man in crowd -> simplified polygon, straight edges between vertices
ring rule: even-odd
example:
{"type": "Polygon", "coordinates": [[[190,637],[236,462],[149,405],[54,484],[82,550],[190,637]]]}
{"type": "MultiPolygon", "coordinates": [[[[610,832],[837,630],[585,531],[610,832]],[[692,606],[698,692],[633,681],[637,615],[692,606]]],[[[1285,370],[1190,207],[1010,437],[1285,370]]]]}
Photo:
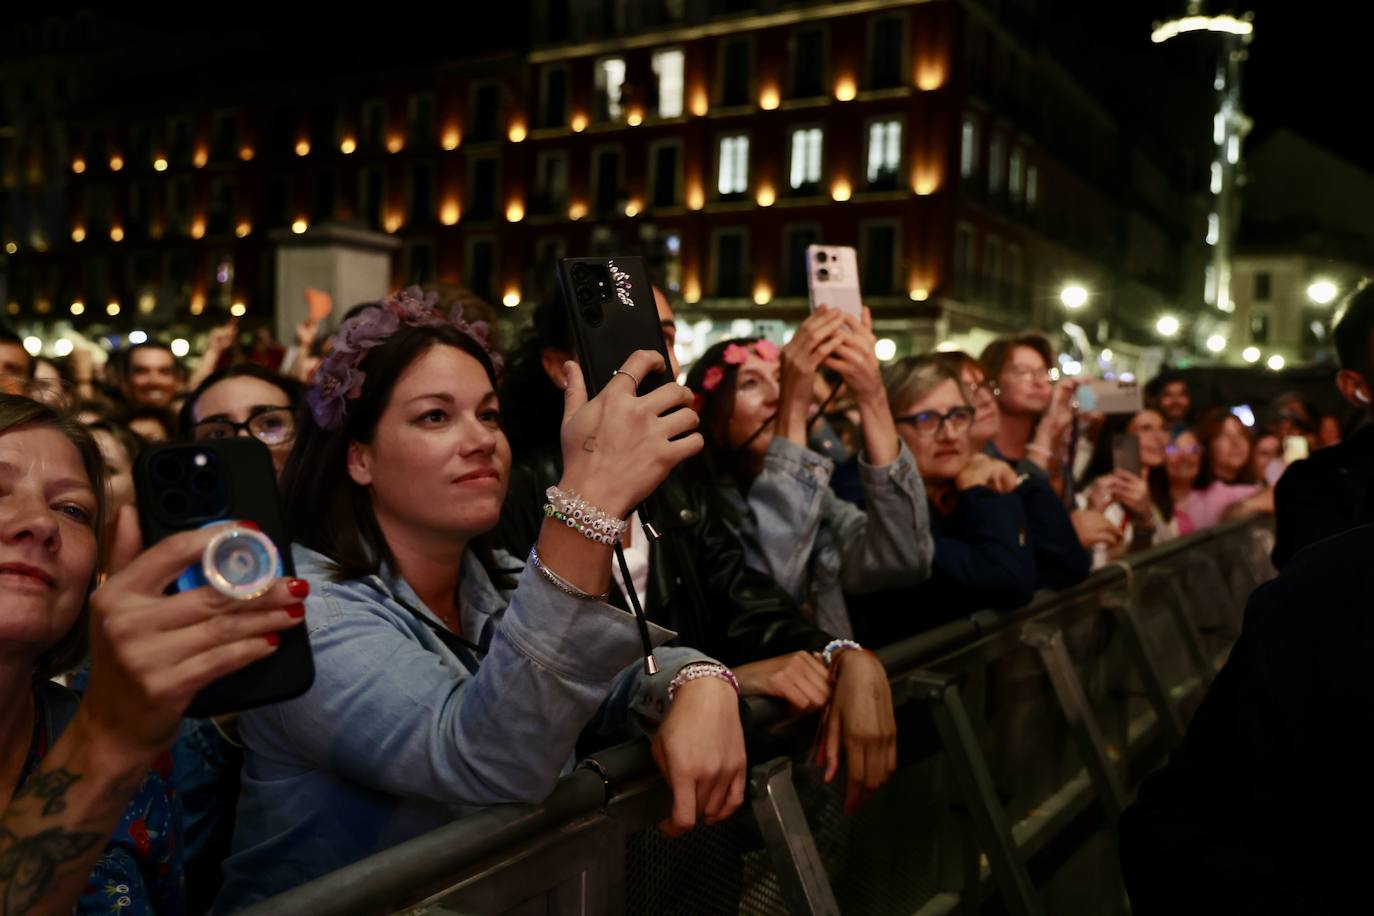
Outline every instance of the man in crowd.
{"type": "Polygon", "coordinates": [[[1149,382],[1145,392],[1148,404],[1153,407],[1162,415],[1171,431],[1175,433],[1187,428],[1191,419],[1191,397],[1187,381],[1177,372],[1166,369],[1149,382]]]}
{"type": "Polygon", "coordinates": [[[24,347],[21,338],[13,329],[6,325],[0,325],[0,390],[8,390],[16,384],[20,386],[28,379],[32,377],[33,369],[33,359],[24,347]]]}
{"type": "Polygon", "coordinates": [[[1374,520],[1374,487],[1370,486],[1374,467],[1374,427],[1369,424],[1374,391],[1374,283],[1367,278],[1348,296],[1336,318],[1333,335],[1340,366],[1335,382],[1345,400],[1359,411],[1364,422],[1354,434],[1339,444],[1313,452],[1312,457],[1293,463],[1280,478],[1275,493],[1276,541],[1272,559],[1276,567],[1283,569],[1299,550],[1320,540],[1374,520]]]}
{"type": "Polygon", "coordinates": [[[181,382],[181,372],[175,356],[165,343],[149,341],[132,347],[124,352],[122,386],[126,403],[130,408],[147,406],[168,409],[179,390],[181,382]]]}

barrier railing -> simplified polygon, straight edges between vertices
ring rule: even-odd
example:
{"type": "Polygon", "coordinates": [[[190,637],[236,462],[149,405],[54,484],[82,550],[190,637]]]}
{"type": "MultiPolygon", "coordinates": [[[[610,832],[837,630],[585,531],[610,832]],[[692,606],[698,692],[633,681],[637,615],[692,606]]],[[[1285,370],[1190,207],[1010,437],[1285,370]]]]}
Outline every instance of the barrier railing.
{"type": "Polygon", "coordinates": [[[1263,521],[1232,523],[1134,555],[1066,591],[1046,594],[1013,614],[979,613],[880,650],[898,709],[899,769],[870,805],[852,817],[842,815],[843,786],[825,786],[807,760],[816,722],[790,719],[780,703],[750,700],[745,710],[751,766],[750,802],[728,821],[670,841],[655,828],[671,809],[670,795],[642,742],[626,743],[597,754],[564,779],[543,805],[490,808],[256,905],[252,914],[366,914],[390,912],[488,914],[918,913],[922,916],[978,912],[986,904],[1013,914],[1128,913],[1117,863],[1114,826],[1134,787],[1181,738],[1186,722],[1236,637],[1248,593],[1272,574],[1267,557],[1273,537],[1263,521]]]}

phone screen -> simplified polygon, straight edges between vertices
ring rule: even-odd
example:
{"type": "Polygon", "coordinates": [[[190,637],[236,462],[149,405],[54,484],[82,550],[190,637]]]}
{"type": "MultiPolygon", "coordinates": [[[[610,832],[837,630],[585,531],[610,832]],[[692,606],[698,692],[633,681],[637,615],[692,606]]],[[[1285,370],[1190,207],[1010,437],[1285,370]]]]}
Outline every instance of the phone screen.
{"type": "Polygon", "coordinates": [[[1114,469],[1126,471],[1133,474],[1139,474],[1141,469],[1139,441],[1136,436],[1128,434],[1115,434],[1112,441],[1113,459],[1114,469]]]}

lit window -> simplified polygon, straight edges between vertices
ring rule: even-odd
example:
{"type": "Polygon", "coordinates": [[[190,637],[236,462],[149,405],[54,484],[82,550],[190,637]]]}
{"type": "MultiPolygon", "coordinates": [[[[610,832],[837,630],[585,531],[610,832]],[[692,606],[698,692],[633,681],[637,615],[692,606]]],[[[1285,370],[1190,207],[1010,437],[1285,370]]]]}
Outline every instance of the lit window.
{"type": "Polygon", "coordinates": [[[977,153],[977,123],[972,117],[964,117],[961,134],[960,173],[962,177],[967,178],[973,175],[977,167],[978,158],[977,153]]]}
{"type": "Polygon", "coordinates": [[[1211,163],[1210,172],[1210,189],[1212,194],[1220,194],[1223,184],[1223,169],[1221,163],[1215,161],[1211,163]]]}
{"type": "MultiPolygon", "coordinates": [[[[684,52],[680,49],[655,51],[652,60],[652,68],[657,80],[658,96],[657,114],[662,118],[673,118],[682,116],[684,107],[684,52]]],[[[621,75],[623,80],[623,61],[621,75]]]]}
{"type": "Polygon", "coordinates": [[[722,195],[741,194],[747,190],[748,176],[749,138],[745,136],[722,137],[719,144],[718,192],[722,195]]]}
{"type": "Polygon", "coordinates": [[[867,177],[868,184],[876,184],[895,178],[901,159],[901,139],[902,127],[901,122],[893,120],[870,123],[868,134],[867,177]]]}
{"type": "Polygon", "coordinates": [[[1220,224],[1218,214],[1209,212],[1207,220],[1207,228],[1206,243],[1209,245],[1216,245],[1219,240],[1219,236],[1220,224]]]}
{"type": "Polygon", "coordinates": [[[607,58],[598,62],[596,70],[596,86],[601,114],[604,120],[618,120],[623,114],[622,102],[626,68],[625,61],[620,58],[607,58]]]}
{"type": "Polygon", "coordinates": [[[793,131],[791,137],[790,172],[789,185],[794,190],[819,183],[821,174],[822,148],[822,130],[818,128],[804,128],[793,131]]]}
{"type": "Polygon", "coordinates": [[[1024,188],[1024,176],[1025,170],[1024,151],[1019,147],[1014,147],[1011,153],[1008,176],[1008,190],[1013,201],[1018,203],[1022,200],[1024,188]]]}

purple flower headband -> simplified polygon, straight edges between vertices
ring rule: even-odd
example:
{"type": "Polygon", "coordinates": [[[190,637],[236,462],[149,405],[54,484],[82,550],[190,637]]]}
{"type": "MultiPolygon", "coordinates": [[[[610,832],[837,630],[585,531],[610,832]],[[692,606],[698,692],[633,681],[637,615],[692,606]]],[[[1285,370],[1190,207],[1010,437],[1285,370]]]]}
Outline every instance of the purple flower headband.
{"type": "Polygon", "coordinates": [[[461,302],[455,304],[446,317],[436,308],[437,292],[424,293],[419,287],[412,287],[362,311],[341,324],[330,338],[331,350],[317,370],[313,386],[305,397],[317,425],[326,430],[338,429],[347,415],[346,401],[360,396],[366,375],[358,368],[370,350],[382,344],[404,324],[413,327],[439,327],[450,325],[474,339],[487,354],[498,373],[503,361],[488,345],[489,325],[484,321],[466,322],[462,317],[463,307],[461,302]]]}

